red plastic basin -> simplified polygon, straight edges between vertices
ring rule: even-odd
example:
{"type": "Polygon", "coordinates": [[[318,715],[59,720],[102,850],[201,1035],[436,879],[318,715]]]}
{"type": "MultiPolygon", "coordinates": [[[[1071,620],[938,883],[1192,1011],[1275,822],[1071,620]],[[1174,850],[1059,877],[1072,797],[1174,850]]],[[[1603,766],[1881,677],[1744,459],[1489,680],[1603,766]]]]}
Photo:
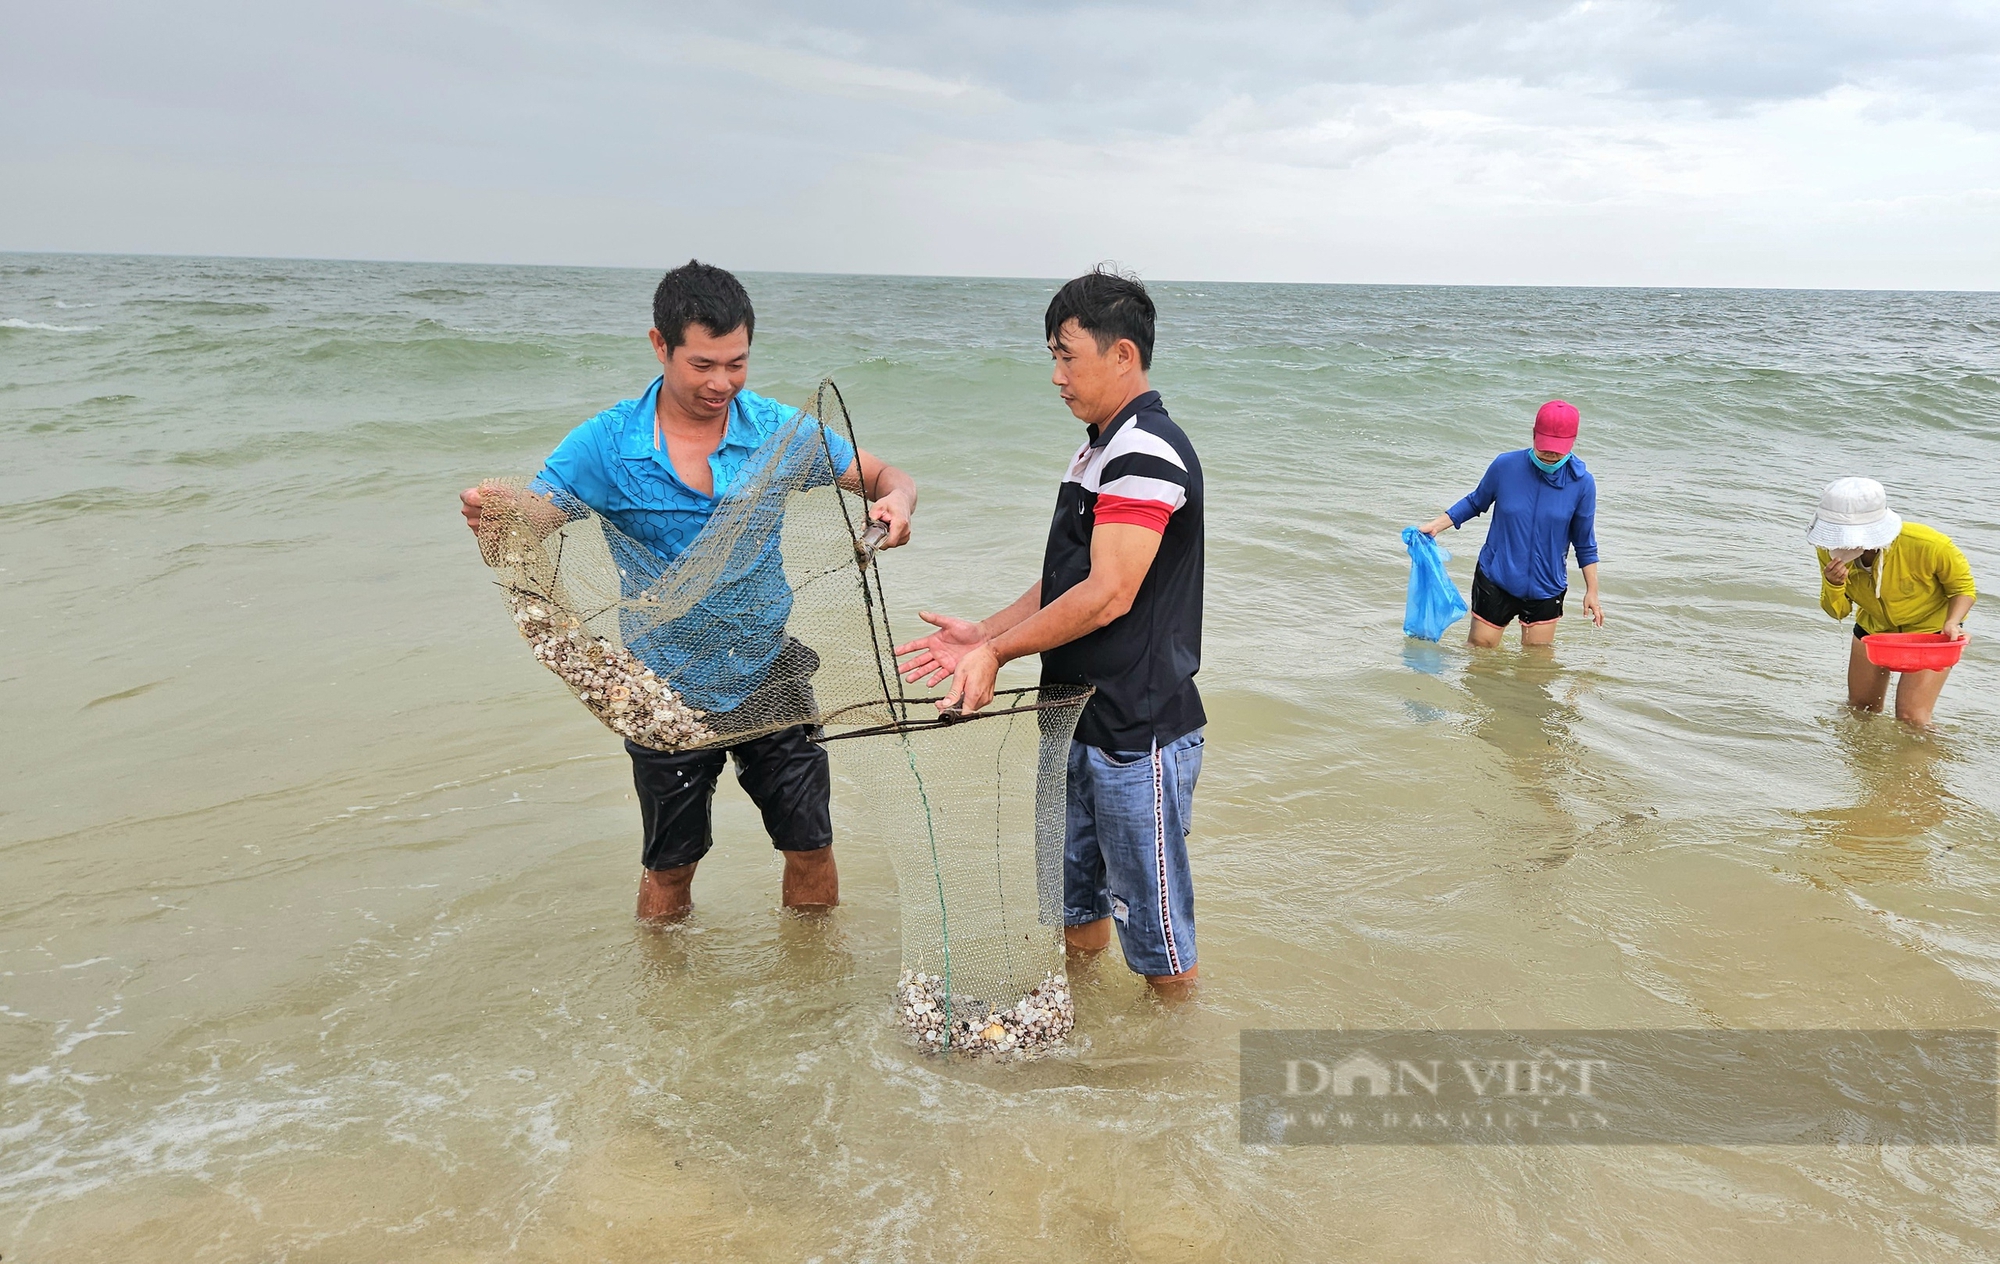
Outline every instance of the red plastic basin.
{"type": "Polygon", "coordinates": [[[1966,639],[1949,640],[1943,633],[1870,634],[1862,639],[1868,660],[1877,667],[1896,672],[1942,670],[1958,664],[1967,643],[1966,639]]]}

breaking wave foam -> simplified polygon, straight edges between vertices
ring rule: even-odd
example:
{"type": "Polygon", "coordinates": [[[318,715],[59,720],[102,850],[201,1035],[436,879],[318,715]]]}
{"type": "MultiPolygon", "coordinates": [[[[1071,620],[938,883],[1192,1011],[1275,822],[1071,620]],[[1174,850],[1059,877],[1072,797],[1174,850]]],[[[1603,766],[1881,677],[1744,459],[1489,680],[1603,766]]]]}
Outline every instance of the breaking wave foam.
{"type": "Polygon", "coordinates": [[[0,319],[0,329],[53,332],[60,333],[89,332],[97,330],[102,327],[93,325],[69,326],[27,321],[19,318],[0,319]]]}

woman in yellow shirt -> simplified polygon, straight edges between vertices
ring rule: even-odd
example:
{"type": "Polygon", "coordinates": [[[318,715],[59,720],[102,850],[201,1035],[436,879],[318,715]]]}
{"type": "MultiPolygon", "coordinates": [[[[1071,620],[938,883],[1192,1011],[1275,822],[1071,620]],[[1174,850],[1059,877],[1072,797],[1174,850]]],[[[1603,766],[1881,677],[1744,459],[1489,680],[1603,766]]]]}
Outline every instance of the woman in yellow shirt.
{"type": "MultiPolygon", "coordinates": [[[[1859,709],[1879,712],[1884,706],[1891,671],[1874,666],[1867,658],[1861,637],[1878,633],[1942,632],[1955,639],[1965,638],[1963,624],[1977,596],[1968,560],[1947,536],[1926,526],[1905,522],[1888,509],[1884,488],[1872,478],[1841,478],[1826,487],[1807,539],[1816,546],[1822,575],[1821,608],[1838,621],[1853,612],[1855,625],[1848,670],[1849,705],[1859,709]]],[[[1915,727],[1927,727],[1950,669],[1901,673],[1896,700],[1896,718],[1915,727]]]]}

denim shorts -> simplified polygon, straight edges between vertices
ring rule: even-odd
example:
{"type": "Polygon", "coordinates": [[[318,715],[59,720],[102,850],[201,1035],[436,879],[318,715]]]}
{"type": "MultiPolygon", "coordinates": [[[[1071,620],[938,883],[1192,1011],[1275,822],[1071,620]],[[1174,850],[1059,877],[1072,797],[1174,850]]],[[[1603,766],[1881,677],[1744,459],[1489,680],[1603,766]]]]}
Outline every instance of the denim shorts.
{"type": "Polygon", "coordinates": [[[1154,977],[1180,974],[1196,966],[1193,896],[1186,841],[1203,750],[1203,730],[1198,729],[1164,746],[1143,752],[1110,752],[1073,740],[1069,751],[1064,876],[1064,921],[1073,927],[1113,917],[1127,965],[1136,973],[1154,977]]]}

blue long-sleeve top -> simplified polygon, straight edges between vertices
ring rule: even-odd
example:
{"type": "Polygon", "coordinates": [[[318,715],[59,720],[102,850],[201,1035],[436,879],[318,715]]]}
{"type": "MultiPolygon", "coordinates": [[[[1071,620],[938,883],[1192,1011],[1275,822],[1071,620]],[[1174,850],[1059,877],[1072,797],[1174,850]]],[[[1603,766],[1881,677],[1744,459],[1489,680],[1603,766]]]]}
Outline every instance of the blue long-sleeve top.
{"type": "Polygon", "coordinates": [[[1520,598],[1541,599],[1557,596],[1568,588],[1567,555],[1573,546],[1579,568],[1598,562],[1599,554],[1594,529],[1596,490],[1594,479],[1579,458],[1573,457],[1553,474],[1543,473],[1526,449],[1499,454],[1492,462],[1475,490],[1446,511],[1455,528],[1493,508],[1494,514],[1477,565],[1500,588],[1520,598]]]}

